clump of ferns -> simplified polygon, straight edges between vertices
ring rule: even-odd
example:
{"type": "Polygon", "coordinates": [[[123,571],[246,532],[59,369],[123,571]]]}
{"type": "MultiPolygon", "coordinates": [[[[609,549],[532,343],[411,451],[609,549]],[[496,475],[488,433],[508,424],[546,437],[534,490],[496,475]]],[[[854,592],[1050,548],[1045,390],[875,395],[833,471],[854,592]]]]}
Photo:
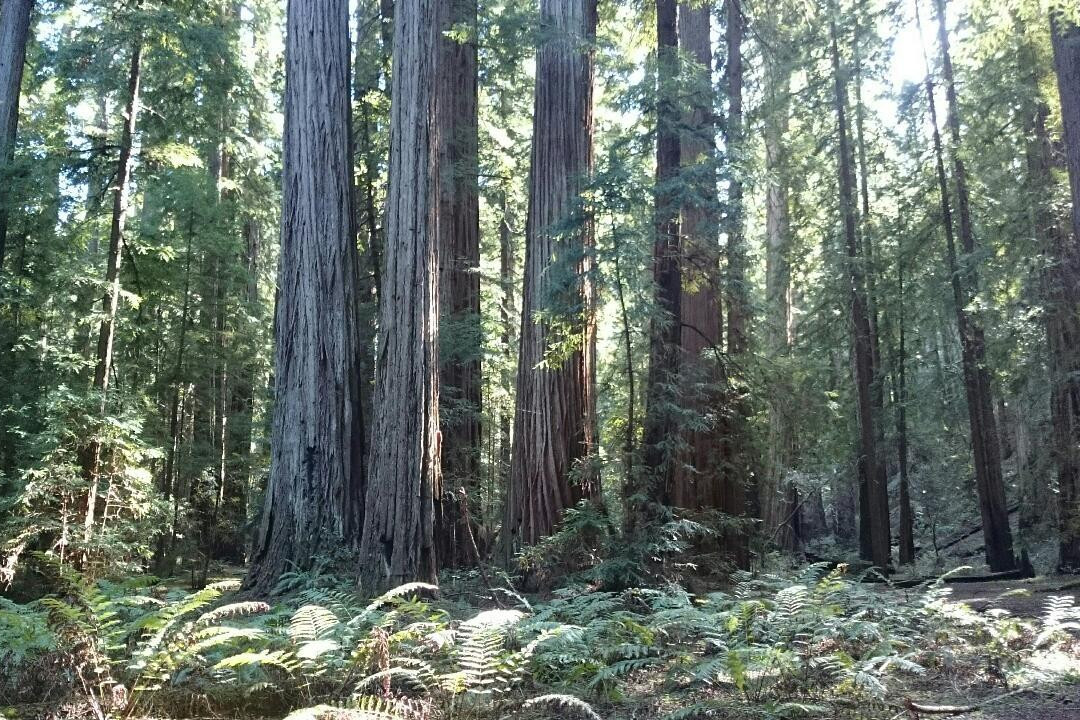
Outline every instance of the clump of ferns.
{"type": "Polygon", "coordinates": [[[660,631],[649,623],[649,607],[646,597],[652,591],[627,591],[623,593],[589,592],[578,587],[561,590],[552,601],[540,607],[519,626],[522,632],[540,632],[548,634],[545,641],[540,644],[533,660],[533,678],[543,686],[567,688],[584,686],[594,695],[614,699],[621,695],[618,681],[634,672],[661,665],[665,662],[660,631]]]}
{"type": "Polygon", "coordinates": [[[226,581],[214,584],[161,605],[134,621],[127,629],[130,637],[138,638],[125,672],[130,680],[131,694],[127,709],[129,713],[138,708],[185,700],[193,707],[200,702],[210,707],[225,702],[231,703],[261,689],[261,669],[255,671],[254,666],[280,665],[285,673],[288,669],[283,655],[249,650],[253,646],[266,646],[266,630],[260,627],[240,625],[241,620],[269,612],[270,606],[262,602],[248,601],[219,604],[223,597],[239,589],[239,581],[226,581]]]}
{"type": "Polygon", "coordinates": [[[153,581],[149,578],[139,578],[119,583],[100,580],[89,585],[72,569],[43,555],[38,559],[55,573],[54,583],[60,593],[37,600],[37,605],[47,614],[49,626],[55,637],[57,650],[62,654],[61,663],[74,677],[79,687],[99,714],[127,703],[127,689],[121,684],[123,667],[131,649],[134,624],[148,613],[147,609],[163,605],[163,600],[138,592],[153,581]]]}
{"type": "Polygon", "coordinates": [[[674,675],[684,682],[731,688],[752,704],[778,698],[820,698],[830,694],[854,692],[870,698],[884,697],[883,676],[894,669],[920,673],[923,669],[911,659],[913,645],[899,613],[884,624],[880,613],[870,618],[873,598],[843,576],[843,568],[812,567],[798,577],[803,583],[783,586],[779,578],[739,576],[731,593],[713,593],[692,604],[686,602],[658,612],[652,620],[694,644],[692,654],[676,664],[674,675]],[[904,632],[889,632],[893,624],[904,632]]]}

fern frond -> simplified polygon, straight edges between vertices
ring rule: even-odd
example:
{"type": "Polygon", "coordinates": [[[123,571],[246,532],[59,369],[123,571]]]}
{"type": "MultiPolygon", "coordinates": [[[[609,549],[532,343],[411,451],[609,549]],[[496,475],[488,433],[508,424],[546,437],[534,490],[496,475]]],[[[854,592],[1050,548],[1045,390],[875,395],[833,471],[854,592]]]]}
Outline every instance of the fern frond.
{"type": "Polygon", "coordinates": [[[289,637],[296,642],[314,641],[323,638],[339,625],[339,618],[330,610],[322,606],[309,604],[298,608],[293,614],[290,620],[287,632],[289,637]]]}
{"type": "Polygon", "coordinates": [[[293,658],[291,653],[281,650],[273,651],[263,650],[255,652],[241,652],[222,659],[214,665],[214,669],[235,669],[258,666],[274,666],[290,672],[296,668],[296,662],[293,658]]]}
{"type": "Polygon", "coordinates": [[[603,720],[588,703],[572,695],[558,694],[548,694],[535,697],[528,700],[522,705],[522,709],[529,709],[547,705],[554,706],[562,711],[566,711],[593,720],[603,720]]]}
{"type": "Polygon", "coordinates": [[[268,612],[272,609],[268,603],[256,601],[247,601],[228,604],[202,614],[196,621],[195,625],[211,625],[226,619],[254,615],[268,612]]]}

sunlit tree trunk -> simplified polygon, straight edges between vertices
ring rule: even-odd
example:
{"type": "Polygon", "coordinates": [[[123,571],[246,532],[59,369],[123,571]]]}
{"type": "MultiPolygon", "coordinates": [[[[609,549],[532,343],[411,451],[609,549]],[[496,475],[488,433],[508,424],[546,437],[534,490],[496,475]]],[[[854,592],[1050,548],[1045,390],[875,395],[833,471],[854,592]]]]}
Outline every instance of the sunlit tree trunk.
{"type": "Polygon", "coordinates": [[[270,474],[252,564],[244,584],[258,593],[268,592],[286,568],[308,569],[316,555],[357,545],[364,514],[363,422],[361,417],[358,330],[358,255],[353,228],[352,160],[350,142],[350,54],[347,0],[290,0],[287,13],[286,80],[281,247],[275,327],[275,397],[270,474]]]}
{"type": "Polygon", "coordinates": [[[595,341],[588,254],[592,241],[592,227],[581,193],[592,171],[593,40],[597,21],[596,0],[541,0],[541,44],[538,48],[520,341],[510,485],[508,489],[502,541],[505,561],[518,546],[533,544],[553,531],[563,511],[597,492],[592,470],[582,464],[593,452],[595,341]],[[554,323],[540,316],[550,312],[554,323]]]}
{"type": "Polygon", "coordinates": [[[439,413],[439,213],[437,173],[438,133],[436,110],[439,35],[436,0],[413,0],[397,4],[394,15],[390,133],[389,183],[386,211],[386,253],[382,282],[377,365],[365,523],[360,551],[360,575],[363,592],[376,593],[409,581],[436,581],[435,500],[441,493],[439,413]]]}

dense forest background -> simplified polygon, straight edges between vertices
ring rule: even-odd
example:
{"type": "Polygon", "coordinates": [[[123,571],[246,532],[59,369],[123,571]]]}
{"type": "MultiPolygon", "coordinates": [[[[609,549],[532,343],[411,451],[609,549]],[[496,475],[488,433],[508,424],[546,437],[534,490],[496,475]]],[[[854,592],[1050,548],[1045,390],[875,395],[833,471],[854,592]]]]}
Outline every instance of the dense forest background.
{"type": "MultiPolygon", "coordinates": [[[[388,648],[420,639],[394,634],[394,622],[443,623],[487,654],[454,694],[521,684],[598,687],[609,701],[620,677],[676,661],[651,645],[657,632],[684,649],[710,636],[674,639],[631,613],[683,607],[700,629],[723,618],[787,612],[758,643],[795,652],[805,627],[846,629],[884,593],[966,566],[969,580],[997,582],[1080,571],[1080,8],[1058,0],[601,0],[214,0],[0,0],[0,592],[0,665],[25,671],[50,653],[98,653],[95,680],[71,670],[97,716],[136,711],[139,693],[193,682],[192,657],[250,690],[276,672],[304,678],[301,694],[271,706],[282,711],[341,696],[318,683],[367,668],[380,692],[353,704],[366,717],[430,717],[442,704],[401,691],[388,648]],[[589,621],[615,625],[572,642],[623,649],[559,684],[544,675],[583,649],[543,650],[555,622],[589,621]],[[338,620],[303,615],[295,649],[257,646],[253,629],[214,622],[271,609],[321,608],[338,620]],[[438,586],[490,623],[456,625],[421,596],[438,586]],[[115,617],[153,602],[166,603],[116,636],[115,617]],[[334,626],[356,647],[336,665],[313,667],[347,644],[334,626]],[[107,668],[136,667],[143,685],[107,668]]],[[[919,664],[898,642],[886,653],[843,646],[863,679],[810,677],[751,690],[739,673],[771,677],[774,660],[737,654],[734,621],[722,671],[748,706],[790,717],[821,688],[853,683],[886,707],[888,665],[919,664]]],[[[882,635],[955,631],[923,615],[944,581],[882,635]]],[[[1078,626],[1063,595],[1028,640],[1078,626]]],[[[585,702],[559,693],[528,707],[594,714],[585,702]]],[[[722,670],[694,668],[698,682],[722,670]]]]}

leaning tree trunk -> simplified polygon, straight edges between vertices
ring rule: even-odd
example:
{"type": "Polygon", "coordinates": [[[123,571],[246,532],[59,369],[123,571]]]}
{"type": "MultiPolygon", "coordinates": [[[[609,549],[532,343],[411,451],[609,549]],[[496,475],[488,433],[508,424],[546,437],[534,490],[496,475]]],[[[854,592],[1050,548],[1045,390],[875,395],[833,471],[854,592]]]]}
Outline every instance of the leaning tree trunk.
{"type": "MultiPolygon", "coordinates": [[[[681,345],[685,354],[684,391],[693,411],[704,416],[722,403],[722,377],[719,347],[722,342],[719,270],[715,131],[712,84],[711,3],[681,3],[678,9],[678,37],[682,52],[695,63],[687,110],[683,117],[682,153],[683,168],[691,189],[684,196],[681,209],[681,220],[684,239],[681,345]]],[[[668,495],[673,506],[685,508],[719,507],[723,477],[721,459],[716,451],[720,442],[720,425],[715,425],[685,432],[685,454],[674,470],[668,495]]]]}
{"type": "Polygon", "coordinates": [[[1052,38],[1065,138],[1065,152],[1071,189],[1073,238],[1058,237],[1052,248],[1052,256],[1055,263],[1053,304],[1050,327],[1052,362],[1052,414],[1058,470],[1060,521],[1060,568],[1073,572],[1080,572],[1080,349],[1080,291],[1080,139],[1080,26],[1053,17],[1052,38]]]}
{"type": "Polygon", "coordinates": [[[598,14],[595,0],[541,0],[542,41],[538,48],[520,342],[510,484],[506,501],[502,542],[504,561],[520,546],[533,544],[553,531],[563,511],[598,491],[590,470],[581,463],[594,451],[594,364],[595,342],[587,252],[592,243],[592,228],[581,194],[593,167],[592,133],[593,61],[592,47],[598,14]],[[559,319],[553,324],[537,316],[548,311],[559,319]]]}
{"type": "Polygon", "coordinates": [[[874,377],[871,334],[862,264],[863,259],[857,231],[853,161],[847,118],[847,99],[846,82],[840,60],[835,21],[830,25],[831,55],[834,77],[835,108],[839,136],[838,161],[841,217],[847,246],[851,314],[854,350],[853,354],[860,440],[859,445],[858,471],[860,487],[865,488],[866,504],[860,503],[860,527],[868,526],[869,558],[881,571],[886,571],[890,563],[891,547],[886,489],[877,471],[877,455],[872,392],[874,377]]]}
{"type": "Polygon", "coordinates": [[[377,369],[365,522],[360,552],[360,581],[365,592],[375,593],[409,581],[436,581],[437,551],[434,545],[435,499],[441,495],[438,364],[439,316],[439,256],[437,184],[438,129],[436,123],[438,31],[436,0],[415,0],[399,3],[394,12],[389,179],[386,212],[386,251],[380,307],[377,369]]]}
{"type": "MultiPolygon", "coordinates": [[[[113,196],[113,204],[102,318],[99,327],[93,388],[100,394],[100,413],[104,418],[106,398],[112,369],[115,325],[120,295],[120,274],[123,237],[128,201],[128,186],[131,174],[133,141],[138,119],[143,47],[140,40],[135,41],[131,54],[128,82],[128,98],[125,110],[125,121],[122,129],[113,196]]],[[[88,486],[85,504],[84,527],[84,541],[90,541],[95,520],[102,447],[96,435],[81,453],[82,474],[88,486]]]]}
{"type": "Polygon", "coordinates": [[[671,486],[676,459],[670,449],[673,433],[672,408],[678,398],[674,390],[680,375],[681,345],[681,254],[682,250],[678,192],[679,169],[681,154],[676,84],[679,76],[677,25],[677,3],[673,0],[656,0],[657,44],[656,163],[655,206],[654,211],[655,233],[653,271],[655,312],[651,322],[649,366],[647,381],[641,481],[635,493],[638,499],[627,520],[627,529],[632,532],[640,523],[657,516],[660,506],[668,503],[667,490],[671,486]]]}
{"type": "Polygon", "coordinates": [[[481,446],[481,393],[480,260],[478,161],[477,46],[473,34],[477,21],[477,0],[440,0],[439,95],[437,103],[439,156],[438,191],[439,204],[441,365],[440,374],[443,492],[436,500],[437,542],[441,565],[465,565],[473,558],[457,499],[461,490],[474,497],[479,483],[481,446]],[[470,28],[470,35],[461,41],[444,33],[452,29],[470,28]]]}
{"type": "Polygon", "coordinates": [[[19,99],[33,0],[1,0],[0,5],[0,271],[3,267],[6,246],[7,220],[11,195],[9,189],[12,184],[9,175],[14,152],[19,110],[19,99]]]}
{"type": "Polygon", "coordinates": [[[1012,570],[1015,566],[1002,471],[998,435],[994,413],[990,375],[986,364],[985,337],[981,323],[968,315],[966,310],[978,293],[978,277],[974,254],[976,249],[971,217],[965,165],[960,154],[961,138],[959,110],[946,22],[945,0],[936,0],[938,19],[938,35],[948,112],[947,117],[951,140],[949,149],[952,161],[960,239],[965,256],[962,263],[953,263],[954,293],[959,289],[956,301],[973,449],[977,491],[981,515],[987,561],[992,571],[1012,570]]]}
{"type": "Polygon", "coordinates": [[[364,515],[363,421],[361,417],[358,328],[358,256],[353,229],[350,130],[348,0],[290,0],[287,13],[285,114],[282,223],[275,330],[275,400],[270,474],[252,564],[244,585],[261,594],[269,591],[286,568],[308,568],[317,555],[357,544],[364,515]]]}

